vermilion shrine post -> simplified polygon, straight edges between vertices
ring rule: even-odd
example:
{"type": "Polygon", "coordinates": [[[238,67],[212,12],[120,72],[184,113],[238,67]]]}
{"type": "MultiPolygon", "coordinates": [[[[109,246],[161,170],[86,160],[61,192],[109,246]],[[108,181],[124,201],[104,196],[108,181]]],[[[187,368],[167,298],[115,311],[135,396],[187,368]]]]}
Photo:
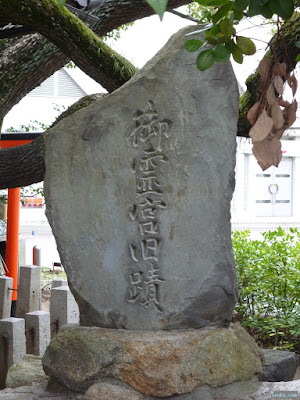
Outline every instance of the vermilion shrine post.
{"type": "MultiPolygon", "coordinates": [[[[7,222],[6,252],[5,262],[9,272],[6,275],[13,278],[12,310],[12,316],[15,316],[18,284],[18,261],[19,239],[19,221],[20,199],[20,188],[15,188],[11,189],[8,189],[8,199],[7,222]]],[[[40,133],[1,133],[0,148],[8,148],[26,144],[29,143],[40,135],[40,133]]]]}

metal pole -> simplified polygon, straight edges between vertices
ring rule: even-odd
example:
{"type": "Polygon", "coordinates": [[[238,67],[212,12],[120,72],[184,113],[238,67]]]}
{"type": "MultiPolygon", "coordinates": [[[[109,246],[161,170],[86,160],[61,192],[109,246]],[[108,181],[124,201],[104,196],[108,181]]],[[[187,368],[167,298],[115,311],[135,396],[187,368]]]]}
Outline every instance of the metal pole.
{"type": "Polygon", "coordinates": [[[18,278],[18,258],[19,236],[19,221],[20,199],[20,188],[16,188],[12,189],[9,189],[8,192],[7,229],[6,254],[6,264],[9,271],[7,275],[8,276],[13,278],[12,306],[12,316],[15,316],[17,298],[18,278]]]}

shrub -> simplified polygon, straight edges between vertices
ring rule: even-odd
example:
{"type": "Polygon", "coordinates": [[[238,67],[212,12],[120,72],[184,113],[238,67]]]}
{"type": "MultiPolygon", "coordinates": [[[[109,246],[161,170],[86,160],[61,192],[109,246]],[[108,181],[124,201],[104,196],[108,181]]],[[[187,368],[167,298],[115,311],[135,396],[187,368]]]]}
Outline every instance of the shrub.
{"type": "Polygon", "coordinates": [[[259,344],[284,349],[291,349],[300,353],[300,232],[296,229],[290,229],[287,233],[280,226],[277,230],[263,233],[262,240],[250,240],[250,231],[235,231],[232,235],[232,243],[235,256],[239,293],[238,303],[236,307],[237,319],[241,320],[244,327],[255,337],[259,344]]]}

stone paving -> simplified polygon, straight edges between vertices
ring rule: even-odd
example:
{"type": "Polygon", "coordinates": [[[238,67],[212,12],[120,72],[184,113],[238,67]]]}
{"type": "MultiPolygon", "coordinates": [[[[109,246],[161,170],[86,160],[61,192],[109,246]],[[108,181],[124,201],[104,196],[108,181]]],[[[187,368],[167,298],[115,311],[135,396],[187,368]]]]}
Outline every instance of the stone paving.
{"type": "Polygon", "coordinates": [[[83,395],[79,395],[62,389],[58,391],[58,389],[52,390],[47,390],[44,384],[37,384],[36,385],[19,387],[20,388],[12,389],[8,388],[0,391],[0,400],[36,400],[40,399],[47,400],[83,400],[83,395]]]}
{"type": "MultiPolygon", "coordinates": [[[[47,400],[84,400],[84,395],[76,394],[61,388],[56,387],[52,389],[47,389],[45,384],[36,384],[32,386],[25,386],[14,389],[10,389],[8,388],[0,391],[0,400],[36,400],[40,399],[47,400]]],[[[220,389],[215,391],[215,395],[213,398],[210,394],[208,398],[200,398],[196,400],[271,400],[271,391],[298,391],[298,396],[300,396],[300,379],[288,382],[277,382],[273,383],[269,382],[262,382],[258,391],[254,394],[245,397],[237,388],[233,386],[222,393],[220,389]]],[[[106,400],[108,399],[101,398],[101,400],[106,400]]]]}

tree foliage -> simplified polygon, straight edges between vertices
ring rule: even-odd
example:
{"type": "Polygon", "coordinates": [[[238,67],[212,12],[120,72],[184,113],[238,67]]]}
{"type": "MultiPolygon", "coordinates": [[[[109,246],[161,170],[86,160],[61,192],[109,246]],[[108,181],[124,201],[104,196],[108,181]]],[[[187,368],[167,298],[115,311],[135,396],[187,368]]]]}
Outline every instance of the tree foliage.
{"type": "MultiPolygon", "coordinates": [[[[277,28],[276,39],[270,43],[268,53],[263,59],[258,68],[258,76],[253,79],[257,81],[256,93],[251,96],[251,106],[244,111],[243,119],[253,143],[253,153],[263,171],[273,165],[278,166],[282,156],[280,140],[286,130],[295,122],[298,105],[295,97],[298,84],[294,72],[294,67],[300,56],[291,53],[287,50],[293,43],[288,44],[284,34],[288,25],[291,29],[291,23],[298,22],[299,17],[296,12],[297,3],[292,0],[196,0],[201,7],[202,19],[209,24],[200,30],[205,31],[205,42],[194,38],[187,40],[185,47],[187,51],[199,52],[196,64],[199,70],[203,71],[212,67],[215,62],[223,63],[228,61],[231,55],[235,62],[242,64],[245,56],[256,54],[256,46],[250,38],[238,35],[236,27],[245,17],[261,16],[268,19],[274,19],[277,28]],[[285,87],[290,87],[294,98],[289,102],[284,95],[285,87]],[[282,50],[278,51],[277,41],[280,41],[284,52],[282,57],[282,50]],[[256,97],[254,102],[252,97],[256,97]]],[[[300,42],[294,39],[294,46],[298,47],[300,42]]]]}

